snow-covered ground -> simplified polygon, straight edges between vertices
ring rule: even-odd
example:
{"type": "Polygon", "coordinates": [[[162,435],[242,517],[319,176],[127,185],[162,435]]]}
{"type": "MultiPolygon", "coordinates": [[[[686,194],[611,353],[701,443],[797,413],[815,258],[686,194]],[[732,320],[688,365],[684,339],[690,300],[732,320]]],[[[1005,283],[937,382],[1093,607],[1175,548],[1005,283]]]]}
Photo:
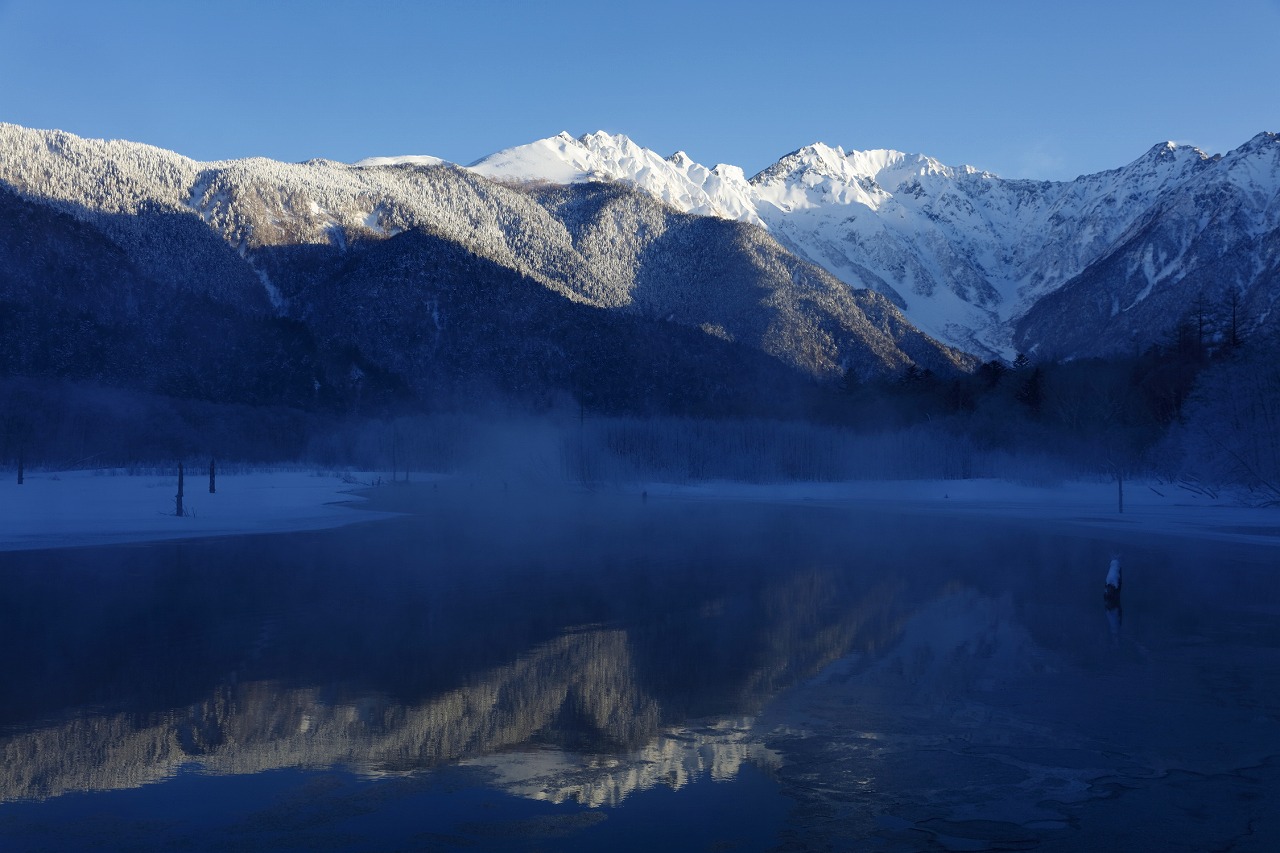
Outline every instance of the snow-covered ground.
{"type": "Polygon", "coordinates": [[[0,551],[23,550],[182,538],[319,529],[388,517],[392,514],[355,509],[344,505],[365,500],[352,493],[377,475],[350,474],[351,483],[338,475],[288,471],[216,475],[216,494],[209,494],[207,473],[194,470],[184,478],[184,517],[175,516],[176,476],[131,475],[84,471],[28,474],[20,486],[10,471],[0,484],[0,551]]]}
{"type": "Polygon", "coordinates": [[[1124,488],[1124,512],[1118,512],[1117,488],[1115,482],[1073,482],[1050,486],[1025,485],[998,480],[945,480],[864,481],[837,483],[754,484],[714,482],[692,485],[651,485],[646,488],[648,496],[693,499],[730,499],[817,503],[827,505],[862,505],[881,510],[1010,518],[1056,525],[1083,526],[1129,534],[1173,535],[1280,546],[1280,508],[1257,508],[1241,505],[1227,496],[1211,497],[1173,484],[1148,481],[1126,481],[1124,488]]]}
{"type": "MultiPolygon", "coordinates": [[[[197,471],[187,477],[184,501],[187,517],[174,516],[176,477],[83,472],[29,474],[21,487],[11,475],[0,482],[0,551],[95,545],[180,538],[311,530],[391,517],[395,514],[350,507],[366,499],[354,493],[378,478],[377,474],[338,475],[288,471],[217,475],[217,494],[207,492],[207,478],[197,471]]],[[[1009,518],[1058,525],[1086,526],[1126,534],[1175,535],[1280,546],[1280,509],[1247,508],[1224,498],[1215,499],[1174,485],[1140,481],[1126,483],[1124,514],[1118,513],[1115,483],[1077,482],[1051,486],[1032,486],[994,480],[908,480],[813,483],[752,484],[736,482],[707,482],[692,484],[648,484],[640,488],[653,499],[702,500],[739,500],[857,506],[894,511],[1009,518]]]]}

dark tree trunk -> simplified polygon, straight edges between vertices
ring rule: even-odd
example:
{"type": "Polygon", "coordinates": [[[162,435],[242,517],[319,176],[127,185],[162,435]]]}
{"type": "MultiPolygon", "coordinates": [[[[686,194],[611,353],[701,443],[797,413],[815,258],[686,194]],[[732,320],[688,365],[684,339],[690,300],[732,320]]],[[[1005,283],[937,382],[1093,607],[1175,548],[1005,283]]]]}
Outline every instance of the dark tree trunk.
{"type": "Polygon", "coordinates": [[[209,493],[212,494],[216,493],[215,486],[215,460],[211,458],[209,469],[209,493]]]}
{"type": "Polygon", "coordinates": [[[24,453],[20,451],[18,457],[17,480],[17,484],[21,486],[24,482],[24,453]]]}
{"type": "Polygon", "coordinates": [[[178,466],[178,478],[177,493],[175,497],[176,509],[175,515],[181,518],[184,514],[183,504],[184,490],[184,469],[181,460],[178,466]]]}

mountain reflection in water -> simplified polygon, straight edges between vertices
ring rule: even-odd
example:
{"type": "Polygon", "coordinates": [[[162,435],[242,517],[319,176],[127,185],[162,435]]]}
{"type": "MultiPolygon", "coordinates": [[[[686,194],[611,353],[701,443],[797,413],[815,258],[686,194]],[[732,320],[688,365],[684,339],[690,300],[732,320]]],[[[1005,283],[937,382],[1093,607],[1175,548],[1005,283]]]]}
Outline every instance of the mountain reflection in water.
{"type": "Polygon", "coordinates": [[[246,774],[286,768],[346,767],[368,776],[425,769],[447,762],[526,745],[555,730],[560,716],[568,712],[603,744],[647,743],[636,755],[629,781],[605,783],[607,794],[585,793],[575,799],[588,805],[616,804],[628,793],[661,782],[676,787],[708,770],[716,778],[731,778],[748,752],[741,739],[750,726],[728,728],[725,738],[711,738],[672,728],[658,735],[658,704],[638,690],[622,631],[586,631],[567,635],[471,683],[417,705],[400,705],[374,694],[335,704],[316,688],[289,688],[278,682],[253,681],[222,686],[213,698],[145,719],[136,714],[88,715],[13,735],[4,742],[5,779],[0,794],[5,800],[56,796],[67,792],[128,788],[165,779],[192,765],[213,774],[246,774]]]}
{"type": "Polygon", "coordinates": [[[1125,540],[1125,534],[1063,535],[1021,526],[919,515],[895,517],[848,506],[767,506],[583,494],[545,495],[457,483],[451,487],[389,490],[381,500],[410,513],[402,519],[318,533],[0,555],[0,752],[0,820],[6,803],[55,802],[68,792],[128,791],[192,771],[233,778],[275,770],[350,771],[366,779],[418,777],[449,768],[468,770],[517,798],[589,808],[619,805],[649,788],[683,791],[700,779],[735,780],[749,764],[767,774],[792,812],[782,843],[804,850],[856,836],[875,849],[1107,845],[1133,815],[1108,809],[1120,794],[1143,819],[1211,846],[1252,827],[1260,839],[1277,837],[1249,807],[1249,788],[1280,782],[1280,702],[1271,664],[1280,662],[1273,551],[1125,540]],[[1126,546],[1125,623],[1099,603],[1099,574],[1120,545],[1126,546]],[[1175,807],[1183,773],[1195,774],[1194,796],[1218,810],[1211,832],[1175,807]]]}
{"type": "Polygon", "coordinates": [[[746,525],[720,508],[679,508],[570,495],[560,507],[506,505],[512,514],[478,512],[464,503],[429,506],[427,516],[315,534],[5,556],[4,640],[8,680],[0,690],[5,771],[0,800],[40,799],[75,791],[125,789],[170,777],[184,767],[222,775],[288,768],[345,767],[367,775],[410,772],[464,759],[511,779],[513,762],[491,759],[496,752],[534,748],[537,755],[602,768],[614,781],[588,782],[575,770],[574,794],[546,794],[588,804],[617,803],[631,791],[660,783],[676,788],[701,773],[730,777],[749,752],[742,716],[756,713],[773,694],[853,648],[883,643],[897,584],[843,574],[820,554],[794,557],[794,512],[747,511],[765,523],[746,525]]]}

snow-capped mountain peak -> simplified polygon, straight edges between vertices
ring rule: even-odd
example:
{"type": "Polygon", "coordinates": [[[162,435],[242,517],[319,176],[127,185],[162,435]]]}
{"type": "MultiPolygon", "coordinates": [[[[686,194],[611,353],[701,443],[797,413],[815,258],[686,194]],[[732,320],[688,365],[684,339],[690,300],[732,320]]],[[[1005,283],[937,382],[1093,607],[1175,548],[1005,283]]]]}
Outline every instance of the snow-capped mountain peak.
{"type": "Polygon", "coordinates": [[[1280,133],[1272,132],[1260,132],[1235,151],[1243,153],[1251,153],[1267,149],[1274,151],[1280,148],[1280,133]]]}
{"type": "Polygon", "coordinates": [[[1255,185],[1264,191],[1268,188],[1274,191],[1276,184],[1276,175],[1280,168],[1280,133],[1260,133],[1238,148],[1219,159],[1227,169],[1238,173],[1242,182],[1255,185]]]}
{"type": "Polygon", "coordinates": [[[874,184],[890,190],[912,179],[935,177],[946,180],[953,179],[959,174],[993,176],[968,166],[953,168],[923,154],[910,154],[891,149],[845,150],[839,146],[832,147],[822,143],[814,143],[789,154],[751,179],[752,183],[759,186],[801,181],[813,185],[827,179],[834,183],[867,187],[874,184]]]}
{"type": "Polygon", "coordinates": [[[871,179],[876,180],[881,173],[892,170],[900,171],[912,156],[893,149],[871,149],[866,151],[852,150],[844,156],[854,173],[871,179]]]}
{"type": "Polygon", "coordinates": [[[567,133],[503,151],[480,160],[469,167],[473,172],[492,179],[516,182],[545,181],[556,183],[576,183],[588,181],[623,181],[633,184],[683,212],[758,223],[747,182],[740,167],[720,165],[712,168],[699,164],[682,151],[667,158],[639,145],[624,135],[598,131],[575,138],[567,133]]]}
{"type": "Polygon", "coordinates": [[[356,167],[375,167],[409,165],[420,166],[448,165],[449,161],[429,155],[401,155],[399,156],[380,156],[365,158],[352,164],[356,167]]]}
{"type": "Polygon", "coordinates": [[[589,179],[595,171],[595,163],[590,151],[578,141],[564,131],[557,135],[497,152],[471,164],[469,169],[490,179],[521,182],[539,180],[561,183],[574,183],[589,179]]]}
{"type": "Polygon", "coordinates": [[[1190,164],[1194,165],[1211,159],[1206,153],[1194,146],[1182,144],[1172,141],[1167,141],[1154,146],[1124,169],[1133,170],[1143,168],[1178,168],[1190,164]]]}

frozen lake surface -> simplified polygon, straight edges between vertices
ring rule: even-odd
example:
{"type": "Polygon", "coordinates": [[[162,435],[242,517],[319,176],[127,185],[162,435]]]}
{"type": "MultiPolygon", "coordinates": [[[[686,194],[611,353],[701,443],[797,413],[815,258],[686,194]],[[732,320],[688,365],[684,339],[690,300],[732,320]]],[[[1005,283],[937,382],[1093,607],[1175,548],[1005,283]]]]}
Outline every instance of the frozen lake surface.
{"type": "Polygon", "coordinates": [[[1138,498],[1122,521],[1074,492],[1038,508],[958,482],[940,498],[861,486],[837,493],[675,488],[640,494],[527,491],[497,483],[439,482],[378,491],[372,508],[403,515],[326,530],[0,553],[0,850],[445,849],[943,850],[1273,850],[1280,840],[1280,584],[1275,526],[1264,513],[1219,517],[1138,498]],[[1122,601],[1110,608],[1101,595],[1109,560],[1119,552],[1125,569],[1122,601]]]}

